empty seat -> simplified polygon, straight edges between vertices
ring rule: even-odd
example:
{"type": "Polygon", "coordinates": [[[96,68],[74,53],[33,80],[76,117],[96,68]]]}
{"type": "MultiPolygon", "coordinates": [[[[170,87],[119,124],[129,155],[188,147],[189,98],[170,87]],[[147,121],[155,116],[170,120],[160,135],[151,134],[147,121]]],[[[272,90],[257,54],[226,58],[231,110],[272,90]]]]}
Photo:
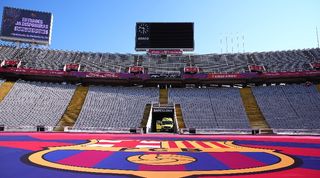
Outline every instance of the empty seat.
{"type": "Polygon", "coordinates": [[[139,127],[142,119],[145,106],[147,104],[158,100],[158,88],[147,88],[127,87],[91,86],[87,95],[85,102],[78,118],[74,126],[76,128],[86,128],[90,127],[99,128],[124,128],[139,127]]]}
{"type": "Polygon", "coordinates": [[[33,82],[28,82],[19,80],[21,81],[17,81],[13,87],[5,98],[0,104],[0,123],[9,126],[33,126],[40,125],[51,126],[55,126],[62,116],[70,101],[75,89],[75,85],[66,85],[49,83],[33,82]]]}

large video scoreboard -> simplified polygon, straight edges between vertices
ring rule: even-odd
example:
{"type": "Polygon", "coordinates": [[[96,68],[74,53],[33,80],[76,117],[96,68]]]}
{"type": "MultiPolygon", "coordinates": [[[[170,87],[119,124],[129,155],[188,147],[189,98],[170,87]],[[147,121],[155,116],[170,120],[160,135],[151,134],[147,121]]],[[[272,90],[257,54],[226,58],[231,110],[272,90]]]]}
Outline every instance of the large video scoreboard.
{"type": "Polygon", "coordinates": [[[148,49],[163,50],[170,50],[181,49],[185,51],[194,51],[194,23],[146,23],[140,22],[136,24],[136,32],[135,47],[136,51],[144,51],[148,49]]]}
{"type": "Polygon", "coordinates": [[[52,21],[53,17],[51,13],[35,11],[15,8],[8,7],[4,7],[2,19],[1,32],[0,38],[3,40],[7,40],[14,41],[34,43],[43,44],[47,45],[50,44],[51,38],[52,21]]]}

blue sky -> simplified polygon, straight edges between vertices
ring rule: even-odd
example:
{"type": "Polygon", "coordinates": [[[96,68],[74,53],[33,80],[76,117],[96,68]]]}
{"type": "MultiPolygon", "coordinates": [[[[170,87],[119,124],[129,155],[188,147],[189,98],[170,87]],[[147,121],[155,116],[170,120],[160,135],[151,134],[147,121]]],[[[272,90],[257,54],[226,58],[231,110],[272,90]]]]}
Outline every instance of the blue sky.
{"type": "Polygon", "coordinates": [[[0,0],[0,13],[2,17],[3,6],[5,6],[51,12],[54,16],[52,39],[51,48],[57,49],[83,51],[106,52],[134,53],[135,22],[195,22],[195,53],[220,53],[233,52],[244,52],[254,52],[312,48],[317,47],[316,30],[316,25],[320,29],[320,0],[0,0]],[[226,37],[228,42],[228,50],[226,47],[226,37]],[[244,49],[243,47],[242,36],[244,36],[244,49]]]}

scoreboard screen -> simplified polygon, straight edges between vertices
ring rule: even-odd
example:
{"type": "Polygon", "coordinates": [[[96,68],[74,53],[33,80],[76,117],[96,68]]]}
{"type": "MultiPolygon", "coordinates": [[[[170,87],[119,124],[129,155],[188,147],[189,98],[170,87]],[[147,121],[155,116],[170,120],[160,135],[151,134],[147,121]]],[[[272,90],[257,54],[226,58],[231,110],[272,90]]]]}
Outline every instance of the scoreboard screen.
{"type": "Polygon", "coordinates": [[[51,37],[52,21],[53,17],[51,13],[46,12],[42,12],[30,10],[14,8],[10,7],[4,7],[2,19],[1,34],[0,39],[4,40],[35,43],[48,45],[49,43],[50,45],[51,37]]]}
{"type": "Polygon", "coordinates": [[[185,51],[194,51],[194,23],[136,23],[136,37],[135,42],[136,40],[135,47],[136,51],[144,51],[148,49],[161,50],[168,50],[181,49],[185,51]]]}

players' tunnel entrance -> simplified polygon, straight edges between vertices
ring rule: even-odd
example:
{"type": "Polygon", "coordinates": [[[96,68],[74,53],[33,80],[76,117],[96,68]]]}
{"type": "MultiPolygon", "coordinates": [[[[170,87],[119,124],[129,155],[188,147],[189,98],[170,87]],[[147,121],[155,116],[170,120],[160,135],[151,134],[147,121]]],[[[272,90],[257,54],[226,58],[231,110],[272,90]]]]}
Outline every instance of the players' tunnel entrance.
{"type": "Polygon", "coordinates": [[[152,105],[151,120],[151,124],[149,130],[152,132],[161,132],[176,133],[178,129],[177,128],[174,109],[174,105],[169,105],[171,104],[164,105],[154,104],[152,105]]]}

